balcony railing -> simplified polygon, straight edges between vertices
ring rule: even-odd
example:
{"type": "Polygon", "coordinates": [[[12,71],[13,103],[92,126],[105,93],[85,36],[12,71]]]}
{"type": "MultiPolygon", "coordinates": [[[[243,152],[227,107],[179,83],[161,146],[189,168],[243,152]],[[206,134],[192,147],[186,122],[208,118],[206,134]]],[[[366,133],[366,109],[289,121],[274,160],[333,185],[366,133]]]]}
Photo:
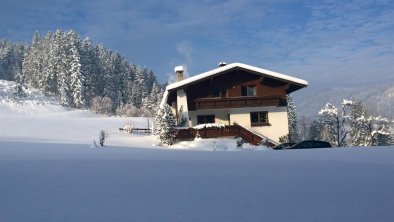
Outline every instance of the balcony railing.
{"type": "Polygon", "coordinates": [[[194,100],[195,104],[196,110],[203,109],[212,109],[233,108],[253,107],[268,106],[286,106],[287,104],[286,100],[281,98],[275,97],[258,97],[253,96],[249,97],[245,97],[225,98],[200,98],[194,100]]]}
{"type": "Polygon", "coordinates": [[[175,139],[180,140],[185,140],[195,138],[197,134],[202,138],[212,138],[229,137],[233,136],[234,137],[241,137],[247,142],[254,145],[264,145],[270,147],[276,146],[275,144],[264,137],[256,134],[238,125],[231,125],[227,126],[218,128],[214,127],[199,129],[191,128],[181,129],[177,129],[175,139]]]}

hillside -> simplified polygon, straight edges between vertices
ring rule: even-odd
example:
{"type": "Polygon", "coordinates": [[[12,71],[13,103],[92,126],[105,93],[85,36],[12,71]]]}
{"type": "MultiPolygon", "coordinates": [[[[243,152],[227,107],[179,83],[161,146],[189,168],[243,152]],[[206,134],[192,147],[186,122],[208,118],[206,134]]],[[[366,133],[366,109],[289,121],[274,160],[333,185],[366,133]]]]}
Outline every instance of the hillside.
{"type": "Polygon", "coordinates": [[[394,82],[389,83],[381,84],[374,84],[362,86],[355,87],[341,88],[338,87],[325,90],[310,96],[295,96],[295,103],[297,107],[297,112],[299,116],[312,116],[316,115],[321,108],[328,102],[332,103],[336,105],[340,104],[343,99],[348,99],[355,100],[360,99],[367,107],[371,112],[376,115],[380,115],[384,116],[388,118],[394,119],[394,82]]]}
{"type": "MultiPolygon", "coordinates": [[[[101,129],[110,134],[105,144],[109,147],[122,147],[147,148],[164,149],[160,146],[157,146],[158,142],[157,138],[152,135],[142,134],[129,134],[118,130],[126,125],[132,125],[137,128],[153,128],[153,118],[143,117],[111,117],[96,114],[88,110],[74,109],[60,105],[60,103],[56,98],[44,96],[42,93],[35,89],[30,89],[26,91],[27,96],[20,98],[15,95],[15,82],[11,81],[0,80],[0,140],[24,142],[41,142],[60,143],[85,144],[88,148],[94,140],[98,141],[98,134],[101,129]]],[[[210,151],[214,150],[221,151],[238,151],[254,149],[255,150],[264,150],[264,147],[254,147],[245,143],[242,149],[237,148],[235,139],[228,139],[213,139],[189,141],[185,141],[171,146],[171,149],[185,149],[210,151]]]]}
{"type": "Polygon", "coordinates": [[[392,221],[394,214],[390,208],[394,203],[393,187],[394,183],[394,151],[392,147],[319,149],[303,150],[269,150],[257,151],[248,149],[244,152],[203,152],[199,151],[235,150],[218,140],[200,140],[180,143],[170,149],[151,145],[156,143],[154,135],[119,133],[118,128],[130,123],[138,127],[146,127],[148,118],[130,118],[108,117],[87,111],[68,108],[59,105],[56,99],[49,99],[36,90],[29,90],[26,98],[21,99],[13,95],[14,82],[0,81],[0,176],[0,221],[24,221],[230,221],[359,221],[392,221]],[[110,133],[105,147],[98,148],[92,144],[101,129],[110,133]],[[216,144],[216,149],[212,149],[212,144],[216,144]]]}
{"type": "Polygon", "coordinates": [[[59,105],[59,101],[52,97],[46,97],[42,93],[35,89],[28,89],[26,97],[20,98],[15,95],[15,83],[11,81],[0,80],[0,140],[12,141],[64,143],[85,144],[88,148],[94,140],[98,141],[98,134],[100,130],[104,130],[110,134],[106,144],[113,146],[120,146],[131,147],[140,146],[151,147],[156,139],[152,136],[148,139],[119,132],[118,129],[128,124],[133,124],[138,127],[147,127],[147,118],[143,118],[137,117],[133,118],[119,117],[110,117],[96,114],[88,110],[75,109],[59,105]]]}

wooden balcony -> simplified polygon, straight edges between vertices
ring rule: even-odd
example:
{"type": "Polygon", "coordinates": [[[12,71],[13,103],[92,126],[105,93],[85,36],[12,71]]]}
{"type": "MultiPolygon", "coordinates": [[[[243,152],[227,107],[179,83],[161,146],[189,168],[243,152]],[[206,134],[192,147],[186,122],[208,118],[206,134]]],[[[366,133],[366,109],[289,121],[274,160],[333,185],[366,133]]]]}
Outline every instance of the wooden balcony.
{"type": "Polygon", "coordinates": [[[200,98],[194,100],[196,110],[203,109],[213,109],[234,108],[252,107],[271,106],[286,106],[287,104],[286,100],[281,98],[275,97],[258,97],[252,96],[250,97],[246,97],[224,98],[200,98]]]}

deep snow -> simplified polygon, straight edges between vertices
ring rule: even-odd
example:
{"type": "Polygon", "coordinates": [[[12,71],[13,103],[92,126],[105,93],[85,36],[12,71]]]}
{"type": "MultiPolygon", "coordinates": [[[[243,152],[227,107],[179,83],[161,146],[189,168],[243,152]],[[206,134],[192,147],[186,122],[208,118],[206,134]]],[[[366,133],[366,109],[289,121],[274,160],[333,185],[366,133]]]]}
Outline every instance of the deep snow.
{"type": "Polygon", "coordinates": [[[231,140],[200,140],[176,144],[171,149],[154,146],[155,138],[144,134],[130,134],[119,132],[118,128],[130,123],[143,127],[148,124],[145,118],[109,118],[93,114],[87,111],[77,111],[58,106],[54,100],[50,102],[38,94],[21,101],[2,91],[12,83],[0,82],[0,221],[188,221],[377,221],[393,221],[394,191],[394,147],[296,150],[245,149],[241,152],[208,152],[199,150],[239,150],[231,140]],[[90,148],[102,128],[110,133],[106,146],[102,148],[90,148]]]}

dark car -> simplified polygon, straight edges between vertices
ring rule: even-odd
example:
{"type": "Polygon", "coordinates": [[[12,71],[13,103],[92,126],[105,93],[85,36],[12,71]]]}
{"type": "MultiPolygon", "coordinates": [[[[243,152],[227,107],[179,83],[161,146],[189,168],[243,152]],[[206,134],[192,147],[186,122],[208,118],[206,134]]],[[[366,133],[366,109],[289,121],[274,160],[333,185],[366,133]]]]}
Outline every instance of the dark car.
{"type": "Polygon", "coordinates": [[[313,140],[304,140],[306,141],[302,141],[292,146],[285,148],[286,149],[302,149],[319,148],[328,148],[332,147],[330,143],[325,141],[313,140]]]}
{"type": "Polygon", "coordinates": [[[291,146],[295,145],[297,143],[283,143],[278,145],[272,148],[275,150],[279,150],[284,149],[291,146]]]}

